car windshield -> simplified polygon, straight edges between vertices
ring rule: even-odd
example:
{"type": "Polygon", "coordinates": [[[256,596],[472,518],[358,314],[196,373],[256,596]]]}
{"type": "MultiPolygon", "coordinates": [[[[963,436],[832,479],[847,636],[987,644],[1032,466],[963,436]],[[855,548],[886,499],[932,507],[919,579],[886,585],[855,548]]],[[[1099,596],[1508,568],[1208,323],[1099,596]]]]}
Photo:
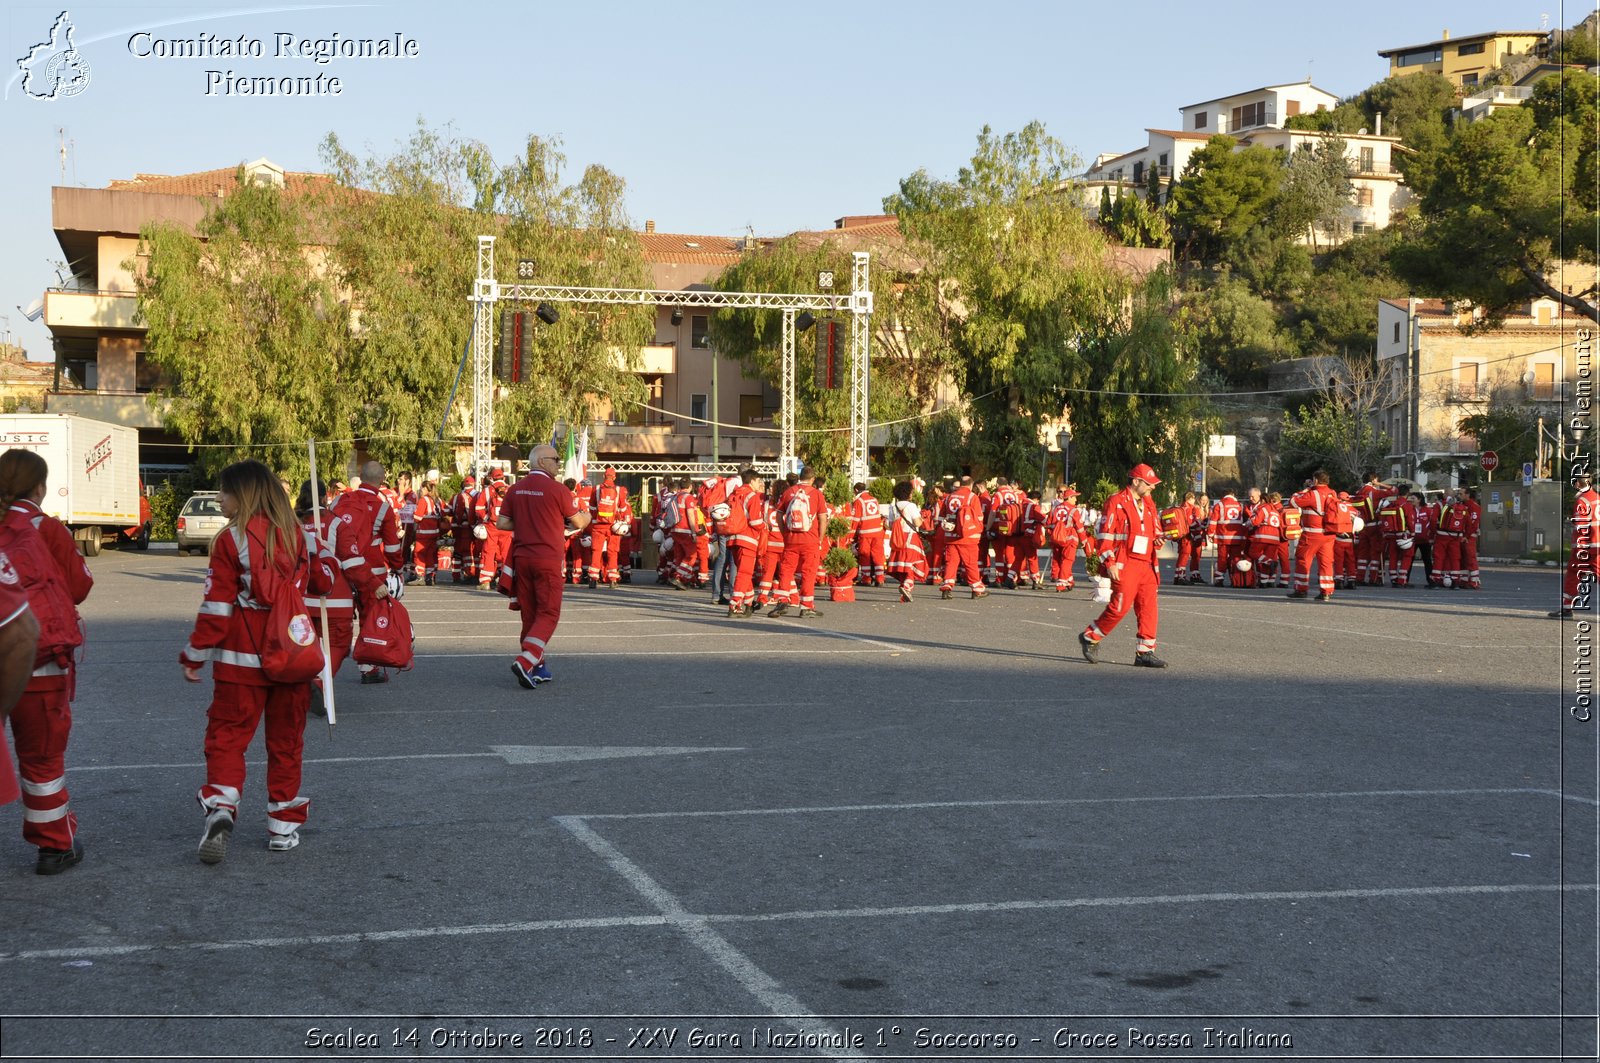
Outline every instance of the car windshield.
{"type": "Polygon", "coordinates": [[[201,515],[212,516],[223,516],[218,500],[214,498],[191,498],[186,505],[184,511],[185,515],[197,516],[201,515]]]}

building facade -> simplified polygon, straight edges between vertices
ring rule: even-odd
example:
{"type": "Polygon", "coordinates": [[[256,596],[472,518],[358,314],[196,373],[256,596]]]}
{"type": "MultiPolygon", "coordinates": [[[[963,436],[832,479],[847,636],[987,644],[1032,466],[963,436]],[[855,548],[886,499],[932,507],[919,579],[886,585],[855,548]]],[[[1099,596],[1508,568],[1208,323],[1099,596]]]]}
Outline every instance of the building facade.
{"type": "Polygon", "coordinates": [[[1377,54],[1389,62],[1388,77],[1397,77],[1429,72],[1441,74],[1464,93],[1471,93],[1483,78],[1503,65],[1507,60],[1520,56],[1541,54],[1548,44],[1549,33],[1539,30],[1518,31],[1500,30],[1453,38],[1446,29],[1439,40],[1381,50],[1377,54]]]}

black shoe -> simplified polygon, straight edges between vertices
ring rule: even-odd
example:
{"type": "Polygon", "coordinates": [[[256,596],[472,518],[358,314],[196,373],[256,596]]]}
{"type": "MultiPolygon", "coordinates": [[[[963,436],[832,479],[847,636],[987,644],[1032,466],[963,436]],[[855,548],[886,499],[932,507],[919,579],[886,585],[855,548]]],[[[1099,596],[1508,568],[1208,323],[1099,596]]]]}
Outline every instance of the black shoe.
{"type": "Polygon", "coordinates": [[[1304,599],[1308,597],[1308,593],[1303,591],[1294,591],[1285,596],[1288,598],[1293,599],[1304,599]]]}
{"type": "Polygon", "coordinates": [[[1164,668],[1168,666],[1167,662],[1159,658],[1151,651],[1137,652],[1134,661],[1134,665],[1139,667],[1164,668]]]}
{"type": "Polygon", "coordinates": [[[1008,578],[1000,581],[999,585],[1001,588],[1010,590],[1015,588],[1015,582],[1008,578]]]}
{"type": "Polygon", "coordinates": [[[768,617],[780,617],[786,614],[787,610],[787,604],[783,602],[778,602],[767,614],[768,617]]]}
{"type": "Polygon", "coordinates": [[[82,861],[84,853],[83,847],[78,839],[74,838],[70,849],[62,850],[39,847],[35,874],[42,875],[54,875],[60,873],[82,861]]]}
{"type": "Polygon", "coordinates": [[[375,669],[371,671],[362,672],[360,681],[363,685],[388,683],[389,679],[387,673],[381,669],[375,669]]]}
{"type": "Polygon", "coordinates": [[[1320,592],[1319,593],[1314,600],[1318,602],[1327,602],[1332,600],[1333,596],[1330,592],[1320,592]]]}
{"type": "Polygon", "coordinates": [[[598,581],[591,578],[588,582],[588,587],[591,589],[598,589],[598,581]]]}
{"type": "Polygon", "coordinates": [[[1099,647],[1098,643],[1090,639],[1086,633],[1080,633],[1078,639],[1083,657],[1091,664],[1098,664],[1097,658],[1099,647]]]}
{"type": "Polygon", "coordinates": [[[436,585],[434,576],[425,576],[423,582],[425,587],[431,587],[436,585]]]}
{"type": "Polygon", "coordinates": [[[974,589],[971,594],[971,598],[974,600],[980,599],[988,596],[989,592],[987,590],[979,589],[974,589]]]}
{"type": "Polygon", "coordinates": [[[953,591],[949,590],[941,590],[941,600],[953,600],[953,591]]]}
{"type": "Polygon", "coordinates": [[[1546,615],[1550,618],[1563,619],[1572,618],[1574,614],[1573,610],[1569,608],[1563,608],[1557,610],[1551,611],[1546,615]]]}
{"type": "Polygon", "coordinates": [[[817,618],[822,616],[821,612],[814,608],[802,608],[798,614],[798,618],[817,618]]]}
{"type": "Polygon", "coordinates": [[[310,698],[308,712],[312,715],[322,718],[326,718],[327,712],[322,688],[314,683],[310,683],[310,698]]]}
{"type": "Polygon", "coordinates": [[[721,605],[731,605],[731,600],[726,597],[718,597],[716,600],[716,604],[721,605]]]}

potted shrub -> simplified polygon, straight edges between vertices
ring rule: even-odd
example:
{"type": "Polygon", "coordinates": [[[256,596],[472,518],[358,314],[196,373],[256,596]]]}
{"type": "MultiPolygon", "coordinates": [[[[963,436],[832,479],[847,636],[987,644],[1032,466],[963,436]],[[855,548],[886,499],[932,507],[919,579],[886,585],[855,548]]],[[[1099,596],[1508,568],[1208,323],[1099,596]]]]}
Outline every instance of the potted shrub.
{"type": "Polygon", "coordinates": [[[824,533],[828,542],[823,545],[843,546],[847,542],[850,535],[851,525],[847,518],[839,516],[830,517],[825,526],[824,533]]]}
{"type": "Polygon", "coordinates": [[[843,547],[835,546],[821,560],[821,569],[829,584],[831,600],[837,602],[855,601],[854,586],[857,569],[857,559],[851,551],[843,547]]]}

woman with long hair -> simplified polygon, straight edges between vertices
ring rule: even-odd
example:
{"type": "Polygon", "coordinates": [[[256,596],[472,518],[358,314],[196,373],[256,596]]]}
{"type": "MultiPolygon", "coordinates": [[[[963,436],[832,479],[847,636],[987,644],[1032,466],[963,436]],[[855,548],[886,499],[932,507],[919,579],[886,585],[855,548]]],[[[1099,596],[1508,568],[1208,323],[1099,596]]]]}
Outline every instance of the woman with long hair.
{"type": "Polygon", "coordinates": [[[179,657],[186,681],[199,683],[204,662],[212,661],[214,685],[205,738],[206,782],[196,795],[206,819],[198,857],[210,865],[223,860],[232,833],[245,776],[245,750],[265,717],[268,849],[285,852],[299,845],[298,828],[306,821],[308,801],[300,792],[304,728],[309,698],[308,683],[275,683],[263,673],[261,660],[272,596],[283,580],[293,580],[302,594],[307,591],[308,561],[305,539],[280,480],[265,465],[253,460],[232,464],[221,472],[218,502],[229,522],[212,544],[205,592],[190,641],[179,657]]]}
{"type": "Polygon", "coordinates": [[[72,723],[71,704],[76,678],[75,648],[82,643],[81,622],[75,607],[87,598],[94,581],[65,525],[40,510],[49,470],[45,459],[33,451],[12,448],[0,456],[0,505],[5,506],[0,536],[10,544],[6,552],[29,596],[29,604],[40,620],[41,634],[32,674],[10,717],[23,789],[23,839],[38,847],[37,874],[55,875],[80,862],[84,851],[77,837],[77,817],[70,807],[63,766],[72,723]]]}

